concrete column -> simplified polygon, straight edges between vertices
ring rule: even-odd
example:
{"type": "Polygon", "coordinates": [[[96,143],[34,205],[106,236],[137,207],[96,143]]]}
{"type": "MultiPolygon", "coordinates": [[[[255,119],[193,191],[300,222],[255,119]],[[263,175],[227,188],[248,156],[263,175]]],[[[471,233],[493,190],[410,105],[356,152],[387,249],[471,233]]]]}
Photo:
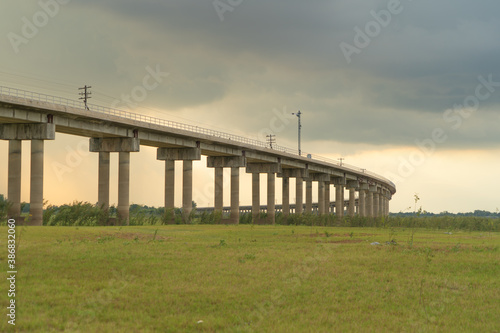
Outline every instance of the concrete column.
{"type": "Polygon", "coordinates": [[[365,198],[365,190],[361,189],[360,189],[358,193],[359,197],[358,204],[358,215],[362,217],[366,216],[365,213],[366,202],[365,198]]]}
{"type": "Polygon", "coordinates": [[[330,213],[330,204],[331,200],[330,189],[330,182],[325,182],[325,205],[324,210],[325,214],[329,215],[330,213]]]}
{"type": "Polygon", "coordinates": [[[118,178],[119,176],[118,185],[118,205],[117,209],[118,219],[118,223],[121,225],[129,225],[129,208],[130,202],[129,198],[130,186],[130,152],[119,152],[119,171],[118,178]]]}
{"type": "Polygon", "coordinates": [[[325,212],[325,182],[323,181],[318,181],[318,215],[323,215],[325,212]]]}
{"type": "Polygon", "coordinates": [[[305,213],[310,214],[312,213],[312,180],[307,180],[306,183],[306,208],[305,213]]]}
{"type": "Polygon", "coordinates": [[[230,214],[231,218],[231,222],[235,224],[239,224],[239,215],[240,217],[239,208],[239,178],[240,168],[238,167],[232,167],[231,170],[231,212],[230,214]]]}
{"type": "Polygon", "coordinates": [[[348,213],[350,217],[353,217],[355,214],[355,188],[350,188],[349,191],[349,200],[348,213]]]}
{"type": "Polygon", "coordinates": [[[110,186],[110,152],[99,152],[98,161],[98,206],[103,208],[106,212],[109,208],[110,186]]]}
{"type": "Polygon", "coordinates": [[[366,198],[366,211],[365,213],[367,217],[374,217],[373,212],[373,192],[370,190],[369,189],[366,193],[367,197],[366,198]]]}
{"type": "Polygon", "coordinates": [[[390,196],[389,196],[386,201],[386,211],[388,217],[390,213],[390,196]]]}
{"type": "Polygon", "coordinates": [[[175,160],[165,160],[165,191],[164,198],[165,212],[171,211],[171,220],[166,222],[172,225],[175,221],[174,210],[175,206],[174,202],[175,196],[175,160]]]}
{"type": "Polygon", "coordinates": [[[182,211],[183,219],[185,223],[190,223],[190,217],[192,210],[192,196],[193,192],[192,188],[193,176],[193,160],[183,160],[183,204],[182,211]]]}
{"type": "Polygon", "coordinates": [[[379,217],[379,194],[378,192],[374,192],[373,195],[373,200],[372,198],[373,204],[372,208],[373,210],[373,217],[379,217]]]}
{"type": "Polygon", "coordinates": [[[267,194],[267,209],[268,223],[275,224],[275,173],[268,173],[267,194]]]}
{"type": "Polygon", "coordinates": [[[335,201],[336,205],[336,215],[339,219],[343,218],[344,212],[344,186],[342,185],[335,185],[336,193],[335,201]]]}
{"type": "Polygon", "coordinates": [[[384,197],[384,193],[379,193],[378,196],[379,200],[378,205],[378,213],[380,217],[385,216],[385,210],[384,197]]]}
{"type": "Polygon", "coordinates": [[[44,140],[31,140],[31,178],[30,201],[30,214],[31,216],[29,225],[39,226],[43,225],[43,181],[44,159],[44,140]]]}
{"type": "Polygon", "coordinates": [[[296,206],[295,213],[298,214],[302,214],[303,212],[303,178],[301,177],[296,177],[296,206]]]}
{"type": "Polygon", "coordinates": [[[260,223],[260,174],[258,173],[252,173],[252,219],[254,224],[256,224],[260,223]]]}
{"type": "Polygon", "coordinates": [[[9,140],[9,147],[8,170],[8,187],[7,198],[11,205],[9,208],[8,215],[9,218],[13,218],[19,220],[21,213],[21,180],[22,152],[22,140],[9,140]]]}
{"type": "Polygon", "coordinates": [[[282,208],[283,214],[285,218],[289,216],[290,212],[290,201],[289,196],[290,198],[289,183],[289,177],[283,177],[282,180],[283,184],[282,189],[282,208]]]}
{"type": "Polygon", "coordinates": [[[214,197],[214,204],[215,212],[222,212],[223,210],[223,167],[216,167],[214,168],[215,172],[215,176],[214,197]]]}

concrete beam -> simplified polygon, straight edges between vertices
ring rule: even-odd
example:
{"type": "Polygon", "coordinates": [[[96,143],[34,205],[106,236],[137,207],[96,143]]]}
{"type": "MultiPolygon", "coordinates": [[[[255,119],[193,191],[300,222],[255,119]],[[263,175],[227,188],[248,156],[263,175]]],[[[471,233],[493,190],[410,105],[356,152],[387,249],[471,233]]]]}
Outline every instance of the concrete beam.
{"type": "Polygon", "coordinates": [[[90,138],[89,148],[90,152],[140,152],[140,142],[138,138],[90,138]]]}
{"type": "Polygon", "coordinates": [[[359,188],[360,184],[359,181],[356,181],[351,180],[347,181],[347,183],[346,188],[351,189],[355,189],[359,188]]]}
{"type": "Polygon", "coordinates": [[[297,177],[303,178],[307,178],[309,177],[309,173],[308,169],[288,169],[282,168],[282,172],[277,174],[278,177],[299,178],[297,177]]]}
{"type": "Polygon", "coordinates": [[[328,174],[310,173],[309,175],[309,179],[313,181],[322,182],[331,182],[331,176],[328,174]]]}
{"type": "Polygon", "coordinates": [[[332,168],[320,166],[321,165],[308,164],[308,168],[310,172],[318,173],[322,173],[330,175],[333,177],[344,177],[344,173],[333,170],[332,168]]]}
{"type": "Polygon", "coordinates": [[[166,148],[162,147],[157,149],[157,160],[169,160],[173,161],[177,160],[188,161],[201,160],[201,148],[166,148]]]}
{"type": "Polygon", "coordinates": [[[242,156],[208,156],[207,159],[207,167],[212,168],[222,167],[223,168],[246,167],[247,165],[246,158],[242,156]]]}
{"type": "Polygon", "coordinates": [[[332,177],[332,184],[336,185],[335,186],[339,185],[346,186],[347,184],[346,178],[343,176],[341,177],[332,177]]]}
{"type": "Polygon", "coordinates": [[[55,124],[49,123],[36,123],[34,124],[0,124],[0,139],[5,140],[55,140],[55,124]]]}
{"type": "Polygon", "coordinates": [[[282,169],[281,164],[277,163],[247,163],[246,170],[247,173],[281,173],[282,169]]]}

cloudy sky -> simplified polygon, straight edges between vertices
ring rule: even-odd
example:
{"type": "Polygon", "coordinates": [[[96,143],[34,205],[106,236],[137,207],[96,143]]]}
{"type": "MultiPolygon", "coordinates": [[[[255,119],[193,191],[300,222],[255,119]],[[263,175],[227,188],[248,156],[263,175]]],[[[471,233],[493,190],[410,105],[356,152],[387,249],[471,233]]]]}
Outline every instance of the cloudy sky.
{"type": "MultiPolygon", "coordinates": [[[[46,0],[27,2],[8,0],[0,3],[0,85],[77,99],[77,88],[87,84],[92,86],[92,103],[115,107],[163,118],[257,138],[274,132],[279,145],[297,147],[297,120],[289,113],[303,111],[302,150],[335,159],[343,157],[346,162],[386,176],[396,183],[398,191],[391,204],[391,211],[404,211],[414,205],[413,196],[418,193],[422,208],[432,212],[485,210],[496,211],[499,206],[500,124],[500,57],[498,1],[432,0],[320,0],[314,1],[284,0],[198,0],[146,1],[46,0]],[[138,94],[146,77],[155,71],[161,73],[156,81],[148,80],[147,96],[138,94]]],[[[45,197],[50,203],[59,204],[76,200],[97,202],[97,157],[87,152],[89,140],[58,134],[57,140],[46,144],[45,197]],[[61,165],[70,167],[64,173],[59,169],[61,165]]],[[[163,202],[163,165],[155,159],[154,149],[145,147],[132,158],[131,201],[160,207],[163,202]]],[[[196,163],[194,200],[201,206],[212,204],[213,170],[207,170],[203,161],[196,163]]],[[[0,142],[0,193],[7,193],[7,142],[0,142]]],[[[23,166],[23,200],[29,201],[29,144],[25,142],[23,166]]],[[[249,191],[242,191],[240,204],[250,204],[249,191]]],[[[116,178],[112,178],[111,201],[116,201],[116,178]]],[[[244,189],[250,178],[246,175],[242,177],[244,189]]],[[[228,187],[226,183],[225,204],[229,204],[228,187]]]]}

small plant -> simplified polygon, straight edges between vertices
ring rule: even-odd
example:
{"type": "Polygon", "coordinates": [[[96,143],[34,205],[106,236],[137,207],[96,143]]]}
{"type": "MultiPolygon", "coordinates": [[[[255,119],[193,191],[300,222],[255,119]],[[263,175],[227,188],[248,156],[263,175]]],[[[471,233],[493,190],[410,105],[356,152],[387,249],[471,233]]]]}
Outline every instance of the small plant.
{"type": "Polygon", "coordinates": [[[354,233],[352,231],[349,235],[351,239],[354,237],[354,233]]]}
{"type": "Polygon", "coordinates": [[[331,236],[331,234],[327,231],[325,231],[325,235],[327,238],[331,236]]]}
{"type": "Polygon", "coordinates": [[[227,244],[225,240],[223,238],[221,241],[220,239],[219,245],[220,247],[227,246],[227,244]]]}

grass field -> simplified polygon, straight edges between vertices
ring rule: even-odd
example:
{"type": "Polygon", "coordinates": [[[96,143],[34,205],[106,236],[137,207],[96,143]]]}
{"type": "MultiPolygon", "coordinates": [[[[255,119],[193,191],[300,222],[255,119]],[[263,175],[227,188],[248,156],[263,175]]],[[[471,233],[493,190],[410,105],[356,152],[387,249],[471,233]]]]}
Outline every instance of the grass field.
{"type": "MultiPolygon", "coordinates": [[[[500,237],[499,233],[429,231],[420,229],[340,228],[284,226],[251,226],[178,225],[149,227],[18,227],[17,232],[17,315],[15,328],[8,324],[4,313],[0,331],[37,332],[344,332],[351,331],[374,332],[394,331],[401,332],[500,332],[500,237]]],[[[2,267],[7,271],[5,242],[8,227],[0,227],[2,234],[2,267]]],[[[6,314],[8,284],[4,281],[4,310],[6,314]]]]}

